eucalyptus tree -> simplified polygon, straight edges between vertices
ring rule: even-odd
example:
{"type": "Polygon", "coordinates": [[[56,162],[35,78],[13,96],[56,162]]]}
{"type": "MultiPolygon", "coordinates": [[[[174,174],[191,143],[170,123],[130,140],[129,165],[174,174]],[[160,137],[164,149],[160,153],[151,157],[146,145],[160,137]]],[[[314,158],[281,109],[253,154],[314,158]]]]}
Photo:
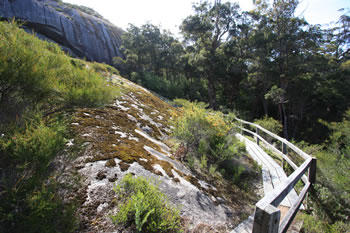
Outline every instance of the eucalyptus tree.
{"type": "Polygon", "coordinates": [[[236,29],[236,21],[240,16],[238,4],[227,2],[223,3],[217,1],[213,4],[208,1],[205,1],[193,6],[195,13],[185,18],[180,28],[187,44],[191,46],[190,56],[188,61],[192,66],[196,68],[199,73],[207,82],[209,105],[213,109],[217,108],[217,84],[220,77],[218,72],[221,68],[222,63],[220,62],[222,55],[222,45],[230,39],[230,35],[235,33],[236,29]]]}

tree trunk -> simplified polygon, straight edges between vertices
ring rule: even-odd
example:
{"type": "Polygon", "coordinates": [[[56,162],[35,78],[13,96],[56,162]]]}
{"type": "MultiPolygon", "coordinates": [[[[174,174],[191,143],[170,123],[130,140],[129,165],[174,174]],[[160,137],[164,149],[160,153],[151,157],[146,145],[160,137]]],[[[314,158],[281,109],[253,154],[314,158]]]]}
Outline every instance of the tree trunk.
{"type": "Polygon", "coordinates": [[[216,98],[216,90],[214,80],[212,78],[208,78],[208,89],[209,103],[209,107],[215,110],[217,109],[216,98]]]}
{"type": "Polygon", "coordinates": [[[265,116],[268,116],[268,102],[264,97],[262,100],[263,103],[264,113],[265,116]]]}
{"type": "Polygon", "coordinates": [[[288,121],[286,112],[285,105],[283,102],[281,105],[283,117],[283,130],[284,138],[288,140],[288,121]]]}

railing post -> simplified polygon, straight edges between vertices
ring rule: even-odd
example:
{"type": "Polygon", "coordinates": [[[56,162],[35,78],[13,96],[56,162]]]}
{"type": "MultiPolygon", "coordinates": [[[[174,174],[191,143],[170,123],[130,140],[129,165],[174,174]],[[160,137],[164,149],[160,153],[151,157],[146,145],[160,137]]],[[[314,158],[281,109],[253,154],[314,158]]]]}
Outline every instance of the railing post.
{"type": "Polygon", "coordinates": [[[316,180],[316,173],[317,159],[313,157],[310,163],[308,178],[309,178],[309,182],[312,184],[314,184],[316,180]]]}
{"type": "Polygon", "coordinates": [[[256,127],[256,132],[257,136],[256,137],[256,142],[258,146],[260,141],[260,140],[258,136],[259,136],[259,129],[260,128],[256,127]]]}
{"type": "Polygon", "coordinates": [[[256,206],[254,217],[254,221],[253,226],[252,233],[278,233],[280,220],[280,216],[281,214],[279,209],[275,207],[270,204],[268,204],[263,208],[259,207],[259,205],[256,206]]]}

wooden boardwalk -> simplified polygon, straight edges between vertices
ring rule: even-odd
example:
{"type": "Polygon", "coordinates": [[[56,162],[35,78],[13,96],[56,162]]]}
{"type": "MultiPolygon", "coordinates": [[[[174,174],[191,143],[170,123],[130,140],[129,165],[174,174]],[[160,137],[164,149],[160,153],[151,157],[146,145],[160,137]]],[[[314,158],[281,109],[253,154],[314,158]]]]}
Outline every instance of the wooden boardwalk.
{"type": "MultiPolygon", "coordinates": [[[[262,174],[264,191],[264,195],[268,194],[280,185],[287,177],[281,166],[276,162],[261,148],[254,142],[248,139],[240,134],[236,134],[236,137],[240,140],[245,143],[247,151],[252,158],[261,166],[262,170],[262,174]]],[[[251,233],[253,225],[254,219],[254,212],[248,219],[247,219],[235,228],[231,233],[251,233]]],[[[298,199],[298,194],[293,189],[280,204],[280,206],[290,208],[298,199]]],[[[302,210],[305,207],[301,206],[302,210]]]]}

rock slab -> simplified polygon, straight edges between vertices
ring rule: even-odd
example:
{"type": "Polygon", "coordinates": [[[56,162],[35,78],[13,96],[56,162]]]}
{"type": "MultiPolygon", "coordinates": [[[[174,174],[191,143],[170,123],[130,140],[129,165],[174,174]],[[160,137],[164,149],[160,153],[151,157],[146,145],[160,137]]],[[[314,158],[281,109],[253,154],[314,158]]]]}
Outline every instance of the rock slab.
{"type": "Polygon", "coordinates": [[[24,29],[29,32],[34,31],[38,37],[58,43],[65,51],[76,57],[85,58],[90,61],[103,62],[109,64],[113,64],[113,57],[120,56],[121,36],[123,30],[115,26],[106,20],[94,16],[73,8],[59,1],[51,0],[0,0],[0,18],[5,19],[10,19],[15,18],[25,22],[24,29]]]}

